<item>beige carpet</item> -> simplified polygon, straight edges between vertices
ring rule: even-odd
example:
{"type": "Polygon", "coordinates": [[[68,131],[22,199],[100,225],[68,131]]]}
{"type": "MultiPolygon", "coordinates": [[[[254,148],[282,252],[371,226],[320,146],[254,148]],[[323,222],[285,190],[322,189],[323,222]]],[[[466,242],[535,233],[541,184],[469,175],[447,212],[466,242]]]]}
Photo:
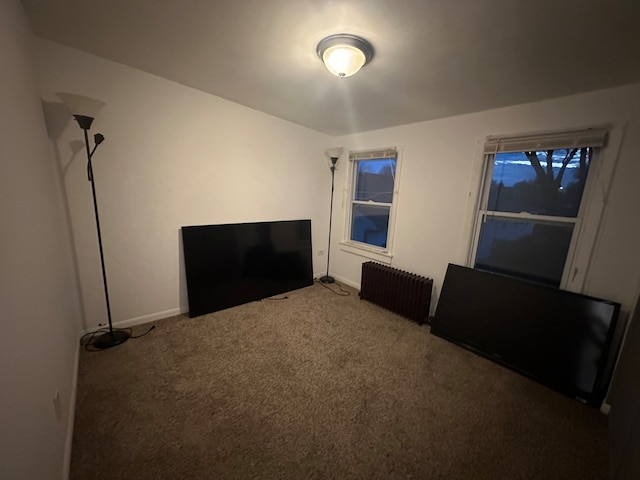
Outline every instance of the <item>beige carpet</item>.
{"type": "Polygon", "coordinates": [[[286,294],[286,300],[265,300],[192,319],[182,315],[157,322],[155,331],[107,351],[81,354],[71,479],[376,479],[608,479],[608,445],[606,416],[432,335],[428,326],[420,326],[351,295],[341,298],[318,284],[286,294]]]}

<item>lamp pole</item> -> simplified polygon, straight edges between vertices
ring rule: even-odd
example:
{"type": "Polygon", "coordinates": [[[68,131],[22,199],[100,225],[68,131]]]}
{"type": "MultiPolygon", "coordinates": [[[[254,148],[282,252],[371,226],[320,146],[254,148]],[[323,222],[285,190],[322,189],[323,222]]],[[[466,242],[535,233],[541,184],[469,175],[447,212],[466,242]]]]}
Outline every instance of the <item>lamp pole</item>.
{"type": "Polygon", "coordinates": [[[330,249],[331,243],[332,219],[332,215],[334,192],[334,183],[336,164],[339,157],[330,156],[331,164],[331,172],[332,176],[331,191],[330,207],[329,226],[329,234],[327,254],[327,271],[325,276],[320,277],[320,282],[325,283],[334,283],[335,279],[329,275],[330,249]]]}
{"type": "Polygon", "coordinates": [[[94,211],[99,249],[104,290],[108,321],[109,331],[97,337],[93,346],[99,349],[111,348],[127,341],[130,337],[129,333],[124,330],[113,330],[105,265],[101,233],[99,214],[94,179],[92,164],[92,157],[99,144],[104,141],[104,136],[98,132],[94,136],[94,144],[93,149],[90,149],[88,132],[94,119],[91,117],[83,115],[74,115],[74,117],[84,132],[84,136],[87,158],[87,171],[88,179],[91,184],[94,211]]]}

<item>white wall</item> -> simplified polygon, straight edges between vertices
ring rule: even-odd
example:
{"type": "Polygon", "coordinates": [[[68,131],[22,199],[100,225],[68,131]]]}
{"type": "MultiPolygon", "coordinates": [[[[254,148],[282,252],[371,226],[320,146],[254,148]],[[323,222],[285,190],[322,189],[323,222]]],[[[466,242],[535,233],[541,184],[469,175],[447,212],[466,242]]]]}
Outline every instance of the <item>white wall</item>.
{"type": "Polygon", "coordinates": [[[3,337],[0,352],[0,476],[3,480],[46,479],[59,479],[66,476],[69,447],[80,319],[80,311],[64,209],[55,166],[50,159],[41,103],[32,69],[32,33],[19,0],[1,0],[0,5],[0,136],[0,221],[2,228],[0,239],[0,311],[3,337]],[[57,403],[53,401],[56,390],[60,393],[57,403]]]}
{"type": "MultiPolygon", "coordinates": [[[[107,140],[96,151],[93,161],[113,319],[117,323],[156,319],[187,310],[187,303],[179,228],[185,225],[211,224],[311,218],[314,250],[326,244],[329,206],[330,172],[323,153],[331,141],[327,136],[225,100],[95,56],[45,40],[38,43],[41,92],[47,103],[47,117],[54,152],[65,187],[80,275],[86,328],[105,322],[106,318],[90,186],[86,178],[86,154],[82,151],[73,156],[82,132],[56,97],[54,92],[71,92],[99,99],[107,104],[96,119],[92,131],[103,133],[107,140]]],[[[314,257],[314,272],[321,272],[324,257],[314,257]]]]}
{"type": "MultiPolygon", "coordinates": [[[[436,296],[442,284],[448,262],[465,264],[470,241],[474,207],[477,198],[483,161],[482,146],[485,137],[490,134],[522,133],[585,127],[609,123],[613,129],[609,144],[602,158],[603,175],[595,190],[594,211],[604,209],[600,230],[592,215],[585,223],[585,228],[596,238],[592,259],[582,251],[581,275],[585,275],[583,292],[621,302],[625,311],[629,312],[634,302],[640,273],[640,226],[636,210],[640,202],[640,157],[640,84],[461,116],[335,138],[334,143],[352,150],[396,146],[401,150],[401,165],[393,266],[434,278],[436,296]]],[[[338,192],[336,198],[338,208],[334,212],[335,233],[332,245],[332,273],[338,278],[359,285],[361,264],[367,259],[340,249],[339,242],[344,236],[345,197],[348,163],[343,155],[337,175],[338,192]]]]}

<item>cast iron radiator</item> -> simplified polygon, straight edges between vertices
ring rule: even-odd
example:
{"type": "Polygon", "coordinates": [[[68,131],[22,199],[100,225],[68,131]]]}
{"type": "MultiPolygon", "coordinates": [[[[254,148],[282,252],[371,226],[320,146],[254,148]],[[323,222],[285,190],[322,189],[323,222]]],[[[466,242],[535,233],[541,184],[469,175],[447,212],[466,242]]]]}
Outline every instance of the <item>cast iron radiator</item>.
{"type": "Polygon", "coordinates": [[[375,262],[370,261],[362,264],[362,272],[360,298],[371,302],[398,314],[422,324],[428,320],[432,290],[433,280],[428,278],[400,270],[375,262]]]}

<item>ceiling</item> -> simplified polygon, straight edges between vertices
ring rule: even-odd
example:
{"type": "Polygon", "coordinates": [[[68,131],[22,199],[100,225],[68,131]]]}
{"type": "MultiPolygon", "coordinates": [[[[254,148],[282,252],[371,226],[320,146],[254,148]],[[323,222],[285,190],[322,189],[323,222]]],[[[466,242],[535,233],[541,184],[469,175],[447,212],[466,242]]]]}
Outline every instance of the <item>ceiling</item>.
{"type": "Polygon", "coordinates": [[[640,1],[625,0],[399,0],[22,0],[36,35],[80,49],[331,135],[354,133],[546,99],[640,81],[640,1]],[[370,40],[375,51],[372,61],[353,77],[341,79],[330,74],[315,53],[318,41],[333,33],[352,33],[370,40]]]}

